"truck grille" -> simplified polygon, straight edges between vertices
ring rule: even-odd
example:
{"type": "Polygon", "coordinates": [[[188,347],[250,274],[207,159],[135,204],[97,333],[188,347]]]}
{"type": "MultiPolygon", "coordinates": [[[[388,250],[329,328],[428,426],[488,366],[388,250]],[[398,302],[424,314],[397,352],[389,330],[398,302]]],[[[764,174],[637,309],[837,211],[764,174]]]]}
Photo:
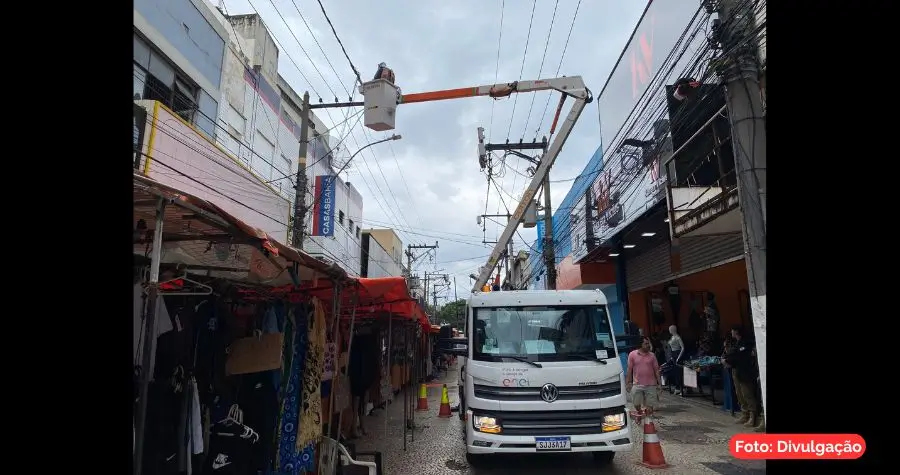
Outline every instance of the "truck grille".
{"type": "MultiPolygon", "coordinates": [[[[536,401],[541,401],[540,388],[529,387],[525,388],[488,386],[476,384],[474,388],[474,395],[478,398],[499,401],[517,401],[521,402],[536,401]]],[[[558,386],[559,394],[558,401],[585,400],[597,399],[615,396],[621,394],[621,385],[619,381],[609,383],[584,386],[558,386]]]]}
{"type": "Polygon", "coordinates": [[[503,435],[520,436],[555,436],[597,434],[602,433],[602,422],[605,415],[625,413],[622,407],[616,408],[589,410],[554,411],[475,411],[476,415],[498,418],[501,422],[503,435]]]}

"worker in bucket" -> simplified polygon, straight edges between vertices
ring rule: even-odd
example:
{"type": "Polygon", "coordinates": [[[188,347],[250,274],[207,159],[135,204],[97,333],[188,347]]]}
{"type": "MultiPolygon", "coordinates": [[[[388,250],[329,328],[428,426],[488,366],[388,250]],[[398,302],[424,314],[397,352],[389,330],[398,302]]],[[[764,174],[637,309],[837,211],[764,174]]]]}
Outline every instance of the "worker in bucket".
{"type": "Polygon", "coordinates": [[[373,80],[383,79],[393,84],[395,83],[395,77],[394,73],[392,69],[388,68],[384,62],[378,64],[377,71],[373,80]]]}

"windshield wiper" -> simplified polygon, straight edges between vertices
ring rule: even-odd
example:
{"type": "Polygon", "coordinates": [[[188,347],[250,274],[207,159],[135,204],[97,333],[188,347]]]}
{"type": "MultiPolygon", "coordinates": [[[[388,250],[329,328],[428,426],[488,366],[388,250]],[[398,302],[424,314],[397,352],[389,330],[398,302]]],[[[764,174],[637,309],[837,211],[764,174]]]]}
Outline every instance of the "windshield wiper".
{"type": "Polygon", "coordinates": [[[502,358],[508,358],[512,359],[529,364],[533,366],[538,368],[542,368],[542,365],[536,362],[531,361],[526,358],[518,356],[502,355],[499,356],[502,358]]]}
{"type": "Polygon", "coordinates": [[[600,363],[604,365],[608,364],[606,360],[607,359],[602,359],[594,357],[584,355],[576,354],[568,354],[570,355],[565,355],[567,356],[579,358],[581,359],[595,361],[600,363]]]}

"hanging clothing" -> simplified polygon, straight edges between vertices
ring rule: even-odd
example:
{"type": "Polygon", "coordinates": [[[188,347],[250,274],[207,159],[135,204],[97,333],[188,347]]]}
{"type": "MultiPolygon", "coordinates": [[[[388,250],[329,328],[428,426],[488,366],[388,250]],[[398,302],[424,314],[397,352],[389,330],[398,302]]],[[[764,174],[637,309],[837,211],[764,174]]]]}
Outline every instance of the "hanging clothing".
{"type": "MultiPolygon", "coordinates": [[[[143,350],[146,348],[148,339],[144,336],[146,311],[147,307],[147,297],[144,291],[143,286],[139,283],[134,286],[133,291],[133,357],[135,366],[141,366],[143,363],[143,350]]],[[[156,311],[155,329],[152,334],[152,338],[156,339],[162,334],[173,330],[172,322],[163,298],[160,294],[157,298],[156,311]]],[[[143,372],[153,377],[156,358],[156,344],[151,353],[150,368],[146,368],[143,372]]]]}
{"type": "Polygon", "coordinates": [[[254,444],[251,449],[250,460],[250,465],[253,470],[264,471],[269,468],[274,455],[274,441],[278,416],[278,397],[269,371],[242,375],[238,403],[243,411],[243,423],[252,428],[257,432],[262,443],[254,444]]]}
{"type": "Polygon", "coordinates": [[[225,320],[226,312],[221,308],[222,304],[208,300],[198,304],[195,309],[196,329],[196,346],[195,373],[197,380],[200,400],[203,405],[213,406],[215,395],[225,394],[225,383],[226,379],[225,370],[227,339],[225,320]]]}
{"type": "Polygon", "coordinates": [[[300,426],[297,441],[297,447],[301,452],[302,469],[308,472],[314,471],[315,450],[316,443],[321,439],[322,429],[322,399],[320,390],[321,378],[324,366],[324,357],[326,338],[325,328],[326,324],[324,309],[319,299],[313,298],[313,316],[309,321],[308,331],[309,341],[307,348],[303,382],[302,406],[299,420],[300,426]]]}
{"type": "Polygon", "coordinates": [[[276,472],[281,473],[293,474],[299,472],[301,465],[300,454],[297,448],[297,438],[299,427],[299,413],[301,405],[302,390],[301,390],[307,343],[308,318],[306,306],[301,304],[294,307],[293,315],[289,317],[285,332],[287,334],[289,330],[294,333],[291,347],[292,351],[288,374],[286,374],[282,401],[281,420],[279,424],[278,443],[278,452],[276,458],[276,472]]]}

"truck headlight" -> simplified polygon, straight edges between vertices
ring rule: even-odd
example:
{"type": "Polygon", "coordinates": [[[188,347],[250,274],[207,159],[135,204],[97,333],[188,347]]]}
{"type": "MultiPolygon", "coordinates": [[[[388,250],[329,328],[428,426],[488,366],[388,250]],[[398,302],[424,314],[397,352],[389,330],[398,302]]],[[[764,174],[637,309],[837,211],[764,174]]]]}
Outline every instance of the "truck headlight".
{"type": "Polygon", "coordinates": [[[603,419],[602,426],[602,431],[605,432],[618,430],[625,426],[625,413],[619,413],[617,414],[605,415],[603,419]]]}
{"type": "Polygon", "coordinates": [[[480,432],[495,434],[498,434],[502,432],[502,428],[499,420],[493,417],[483,416],[473,416],[473,425],[474,429],[480,432]]]}

